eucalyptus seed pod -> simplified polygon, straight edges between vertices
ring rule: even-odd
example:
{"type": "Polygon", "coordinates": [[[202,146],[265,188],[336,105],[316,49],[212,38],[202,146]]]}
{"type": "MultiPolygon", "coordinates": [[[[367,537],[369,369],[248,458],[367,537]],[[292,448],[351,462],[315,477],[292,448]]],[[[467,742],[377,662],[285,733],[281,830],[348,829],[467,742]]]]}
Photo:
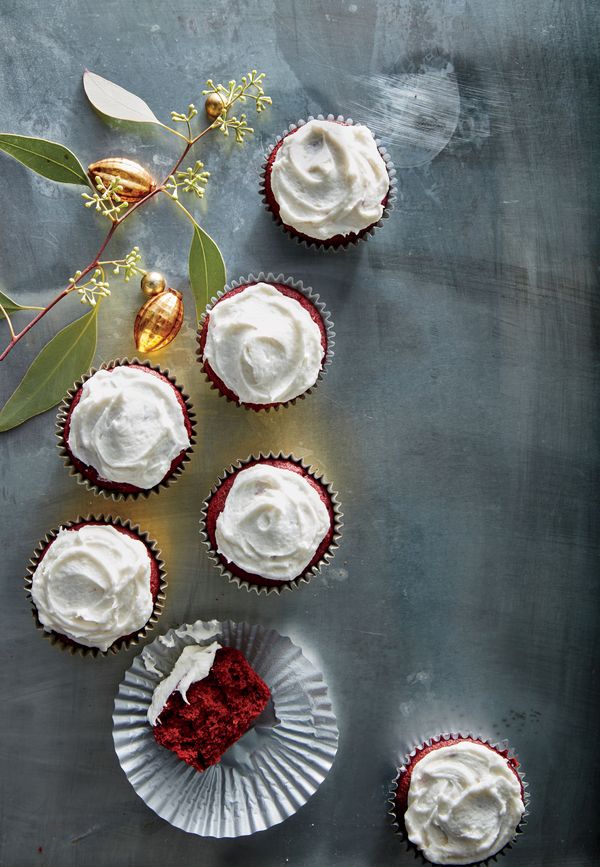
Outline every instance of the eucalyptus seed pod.
{"type": "Polygon", "coordinates": [[[134,323],[134,337],[136,348],[141,352],[153,352],[166,346],[175,338],[181,327],[183,320],[183,303],[181,293],[174,289],[168,287],[166,290],[150,297],[139,310],[134,323]]]}
{"type": "Polygon", "coordinates": [[[117,195],[124,201],[131,203],[137,202],[155,189],[156,183],[147,170],[137,163],[129,159],[117,157],[109,157],[91,164],[87,169],[95,189],[97,179],[100,178],[106,187],[117,177],[121,185],[117,195]]]}

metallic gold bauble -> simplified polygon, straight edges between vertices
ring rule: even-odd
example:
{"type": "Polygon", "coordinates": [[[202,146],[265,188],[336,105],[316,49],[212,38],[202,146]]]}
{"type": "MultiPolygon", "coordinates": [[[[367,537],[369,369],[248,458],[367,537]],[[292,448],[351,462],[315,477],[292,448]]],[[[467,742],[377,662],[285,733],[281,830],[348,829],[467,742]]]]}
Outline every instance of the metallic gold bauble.
{"type": "Polygon", "coordinates": [[[119,178],[120,186],[117,192],[120,199],[129,203],[134,203],[145,197],[156,188],[156,183],[147,170],[137,163],[129,159],[118,157],[109,157],[91,164],[88,168],[89,175],[95,189],[97,177],[101,179],[106,188],[115,178],[119,178]]]}
{"type": "Polygon", "coordinates": [[[205,110],[208,117],[212,119],[219,117],[225,107],[225,104],[221,96],[217,93],[210,93],[205,100],[205,110]]]}
{"type": "Polygon", "coordinates": [[[152,296],[163,292],[166,288],[166,281],[164,276],[158,271],[149,271],[143,275],[140,282],[141,288],[145,295],[152,296]]]}
{"type": "Polygon", "coordinates": [[[144,304],[137,314],[134,326],[134,337],[136,348],[141,352],[152,352],[162,348],[171,342],[179,332],[183,321],[183,305],[181,293],[174,289],[168,287],[166,290],[150,297],[144,304]]]}

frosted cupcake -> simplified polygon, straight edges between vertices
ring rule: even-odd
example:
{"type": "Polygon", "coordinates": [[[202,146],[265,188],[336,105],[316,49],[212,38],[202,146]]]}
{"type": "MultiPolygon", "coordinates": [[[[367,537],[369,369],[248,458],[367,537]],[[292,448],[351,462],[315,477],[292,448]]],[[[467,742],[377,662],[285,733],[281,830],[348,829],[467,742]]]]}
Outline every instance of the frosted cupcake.
{"type": "Polygon", "coordinates": [[[72,649],[105,653],[110,650],[115,652],[143,634],[150,621],[155,622],[162,608],[166,584],[158,549],[146,536],[127,522],[88,519],[59,528],[42,542],[31,562],[27,586],[39,626],[56,641],[72,649]]]}
{"type": "Polygon", "coordinates": [[[436,865],[470,865],[481,864],[506,849],[516,838],[526,810],[524,785],[518,770],[519,762],[509,752],[477,738],[445,735],[423,745],[414,751],[400,770],[394,796],[394,815],[400,831],[411,846],[418,850],[425,860],[436,865]]]}
{"type": "Polygon", "coordinates": [[[330,116],[326,119],[319,117],[293,128],[280,139],[268,156],[264,171],[264,200],[274,217],[288,233],[309,244],[331,248],[345,247],[368,235],[389,211],[393,198],[392,184],[395,173],[385,150],[380,149],[368,127],[330,116]]]}
{"type": "Polygon", "coordinates": [[[341,515],[336,495],[329,484],[301,462],[288,456],[269,455],[250,458],[227,471],[226,475],[213,490],[204,506],[202,524],[204,538],[214,561],[231,580],[250,589],[267,588],[278,591],[309,579],[332,557],[340,537],[341,515]]]}
{"type": "Polygon", "coordinates": [[[193,424],[190,404],[173,379],[158,369],[133,361],[121,360],[92,373],[71,391],[61,406],[58,418],[58,434],[63,455],[84,483],[96,491],[117,497],[147,493],[165,484],[180,472],[193,443],[193,424]]]}
{"type": "Polygon", "coordinates": [[[230,400],[256,411],[284,406],[309,393],[317,383],[332,355],[333,335],[331,319],[317,295],[291,279],[269,275],[270,281],[247,279],[235,284],[206,309],[199,334],[199,358],[207,378],[218,391],[230,400]]]}

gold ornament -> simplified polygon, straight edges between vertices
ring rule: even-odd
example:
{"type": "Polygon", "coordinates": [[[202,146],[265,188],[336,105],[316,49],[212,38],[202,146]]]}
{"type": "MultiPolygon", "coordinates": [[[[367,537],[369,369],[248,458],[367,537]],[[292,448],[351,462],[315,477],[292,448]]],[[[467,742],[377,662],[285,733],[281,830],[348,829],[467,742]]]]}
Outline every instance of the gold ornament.
{"type": "Polygon", "coordinates": [[[157,271],[149,271],[142,275],[140,286],[144,294],[148,296],[152,296],[163,292],[166,288],[166,281],[163,275],[157,271]]]}
{"type": "Polygon", "coordinates": [[[162,292],[151,296],[140,309],[136,317],[134,327],[134,337],[136,348],[141,352],[153,352],[166,346],[175,338],[181,327],[183,320],[183,305],[181,293],[174,289],[168,288],[162,292]]]}
{"type": "Polygon", "coordinates": [[[217,93],[212,92],[208,95],[205,101],[205,110],[208,117],[212,119],[215,119],[220,116],[223,111],[225,104],[221,96],[217,93]]]}
{"type": "Polygon", "coordinates": [[[134,203],[145,197],[156,188],[156,184],[149,172],[136,162],[125,158],[109,157],[91,164],[87,169],[95,189],[97,177],[101,179],[106,188],[115,178],[119,178],[120,186],[117,192],[121,200],[130,203],[134,203]]]}

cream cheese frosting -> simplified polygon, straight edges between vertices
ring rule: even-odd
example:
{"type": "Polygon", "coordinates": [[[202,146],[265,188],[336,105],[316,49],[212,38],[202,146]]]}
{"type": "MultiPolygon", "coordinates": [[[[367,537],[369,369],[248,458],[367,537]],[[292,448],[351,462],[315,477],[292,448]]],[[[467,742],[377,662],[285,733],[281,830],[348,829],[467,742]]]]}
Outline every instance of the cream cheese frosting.
{"type": "Polygon", "coordinates": [[[159,720],[159,716],[169,697],[174,691],[178,691],[187,704],[187,691],[192,684],[206,678],[210,671],[217,651],[221,646],[217,641],[207,645],[188,645],[183,650],[169,675],[162,680],[154,690],[152,700],[147,713],[147,719],[153,727],[159,720]]]}
{"type": "Polygon", "coordinates": [[[190,443],[183,412],[171,385],[162,379],[139,368],[123,365],[110,370],[99,370],[83,384],[81,398],[71,414],[68,446],[74,456],[83,463],[94,468],[102,479],[113,482],[130,484],[143,489],[150,489],[165,477],[173,461],[190,443]]]}
{"type": "Polygon", "coordinates": [[[225,500],[225,505],[216,522],[216,538],[218,552],[246,572],[275,580],[289,581],[302,574],[314,556],[330,527],[329,512],[317,492],[304,477],[290,470],[259,463],[237,473],[225,500]]]}
{"type": "Polygon", "coordinates": [[[302,394],[315,384],[322,366],[323,348],[321,342],[321,331],[308,312],[297,300],[285,295],[274,286],[260,282],[232,296],[223,298],[210,312],[204,351],[204,357],[218,377],[236,394],[240,401],[253,404],[267,404],[288,401],[302,394]]]}
{"type": "Polygon", "coordinates": [[[382,203],[389,189],[389,177],[385,162],[369,129],[361,124],[350,125],[327,120],[311,120],[284,138],[271,166],[270,183],[272,192],[280,208],[280,217],[284,224],[309,237],[321,240],[357,233],[379,221],[384,211],[382,203]]]}
{"type": "Polygon", "coordinates": [[[45,630],[59,633],[82,645],[106,651],[117,639],[138,631],[146,624],[153,610],[153,600],[150,586],[151,566],[150,554],[142,541],[120,532],[110,525],[89,525],[76,529],[61,529],[47,550],[32,576],[31,594],[40,621],[45,630]]]}
{"type": "Polygon", "coordinates": [[[404,818],[408,837],[423,853],[426,858],[435,864],[466,865],[485,860],[501,850],[513,838],[524,811],[520,782],[504,757],[485,745],[464,741],[432,751],[419,760],[413,768],[408,791],[408,806],[404,818]]]}

